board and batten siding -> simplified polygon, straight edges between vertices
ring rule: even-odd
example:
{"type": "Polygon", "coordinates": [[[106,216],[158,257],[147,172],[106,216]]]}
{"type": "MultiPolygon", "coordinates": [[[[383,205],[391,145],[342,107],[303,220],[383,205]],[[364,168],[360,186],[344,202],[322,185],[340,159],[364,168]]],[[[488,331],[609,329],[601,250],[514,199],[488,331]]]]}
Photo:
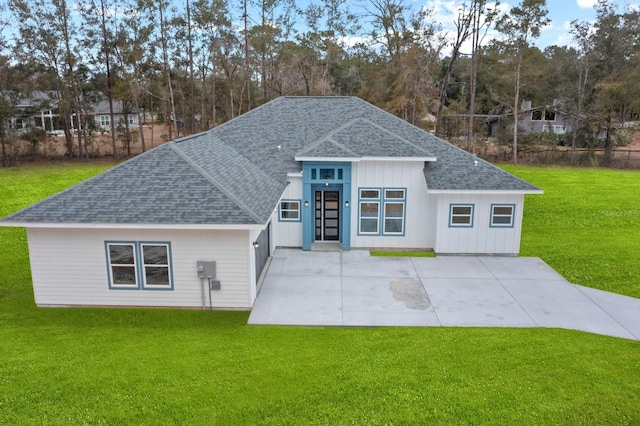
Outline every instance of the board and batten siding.
{"type": "MultiPolygon", "coordinates": [[[[362,161],[352,163],[352,190],[351,229],[351,248],[432,248],[434,240],[430,235],[430,230],[434,228],[429,223],[435,220],[430,214],[435,211],[429,207],[430,199],[428,194],[423,170],[424,162],[408,161],[362,161]],[[405,232],[403,236],[368,236],[358,235],[359,221],[359,191],[363,188],[406,188],[405,223],[405,232]]],[[[380,219],[380,227],[383,220],[381,213],[380,219]]],[[[385,207],[381,206],[381,212],[385,207]]]]}
{"type": "MultiPolygon", "coordinates": [[[[215,260],[217,279],[221,281],[221,290],[212,291],[212,307],[220,309],[251,309],[255,298],[255,291],[250,288],[256,285],[250,274],[250,253],[251,247],[249,231],[201,230],[67,229],[27,228],[29,249],[36,304],[40,306],[71,306],[76,305],[173,307],[202,308],[201,282],[197,275],[197,260],[215,260]],[[105,251],[105,241],[171,242],[174,290],[133,290],[109,289],[108,268],[105,251]]],[[[209,308],[208,289],[205,289],[206,304],[209,308]]]]}
{"type": "Polygon", "coordinates": [[[437,233],[434,251],[438,254],[490,254],[515,255],[519,254],[524,202],[524,194],[464,194],[432,194],[433,198],[437,198],[437,233]],[[473,227],[449,227],[450,208],[451,204],[474,204],[473,227]],[[514,226],[507,228],[490,227],[491,208],[492,204],[515,205],[514,226]]]}
{"type": "MultiPolygon", "coordinates": [[[[301,221],[283,222],[279,221],[279,205],[274,211],[272,217],[273,247],[303,247],[303,230],[301,221]]],[[[301,202],[301,206],[300,214],[302,214],[302,195],[303,191],[302,186],[302,175],[298,176],[288,176],[289,184],[282,195],[281,200],[297,200],[301,202]]]]}

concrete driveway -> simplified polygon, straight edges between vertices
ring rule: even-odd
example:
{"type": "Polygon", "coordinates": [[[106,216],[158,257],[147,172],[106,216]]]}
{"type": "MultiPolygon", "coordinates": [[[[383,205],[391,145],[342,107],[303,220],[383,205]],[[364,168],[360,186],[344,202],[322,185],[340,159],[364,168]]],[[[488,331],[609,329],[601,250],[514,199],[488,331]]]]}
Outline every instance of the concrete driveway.
{"type": "Polygon", "coordinates": [[[366,326],[449,326],[498,327],[545,327],[571,329],[636,340],[640,340],[640,299],[633,298],[571,284],[538,258],[512,257],[474,257],[442,256],[433,258],[371,257],[366,249],[341,252],[312,252],[293,249],[277,249],[249,318],[249,324],[366,326]]]}

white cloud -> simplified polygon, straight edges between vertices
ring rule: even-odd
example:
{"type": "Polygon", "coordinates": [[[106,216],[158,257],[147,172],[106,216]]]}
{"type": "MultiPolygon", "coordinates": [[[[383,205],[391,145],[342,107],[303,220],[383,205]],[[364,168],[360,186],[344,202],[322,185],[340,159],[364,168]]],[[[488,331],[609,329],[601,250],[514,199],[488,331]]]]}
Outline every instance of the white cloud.
{"type": "Polygon", "coordinates": [[[547,32],[556,31],[557,29],[554,24],[553,21],[551,21],[545,26],[541,28],[541,32],[547,32]]]}
{"type": "Polygon", "coordinates": [[[356,45],[361,43],[370,46],[372,41],[369,37],[355,36],[348,36],[344,37],[339,37],[339,42],[349,47],[352,47],[356,45]]]}
{"type": "Polygon", "coordinates": [[[596,5],[597,1],[598,0],[577,0],[577,5],[581,8],[585,9],[592,8],[596,5]]]}
{"type": "MultiPolygon", "coordinates": [[[[424,7],[432,12],[426,18],[430,23],[434,23],[440,25],[442,29],[438,34],[445,37],[450,43],[446,46],[443,53],[446,55],[450,54],[450,48],[456,36],[455,20],[461,7],[461,1],[457,0],[427,0],[424,7]]],[[[487,44],[492,40],[500,36],[492,27],[483,40],[483,45],[487,44]]],[[[466,54],[471,54],[471,40],[469,39],[461,46],[461,53],[466,54]]],[[[497,7],[500,11],[500,15],[507,13],[512,7],[507,3],[502,3],[497,7]]],[[[491,8],[495,7],[495,3],[491,3],[487,6],[491,8]]]]}

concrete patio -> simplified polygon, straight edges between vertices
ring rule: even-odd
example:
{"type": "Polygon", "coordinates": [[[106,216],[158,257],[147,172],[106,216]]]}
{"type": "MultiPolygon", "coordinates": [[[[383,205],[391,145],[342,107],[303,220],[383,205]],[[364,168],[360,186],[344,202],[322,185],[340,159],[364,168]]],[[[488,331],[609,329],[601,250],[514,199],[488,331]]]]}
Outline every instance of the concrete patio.
{"type": "Polygon", "coordinates": [[[277,248],[249,319],[249,324],[364,326],[460,326],[483,327],[544,327],[580,330],[598,334],[640,340],[640,299],[633,298],[570,284],[539,258],[509,257],[442,256],[434,258],[371,257],[366,249],[341,252],[318,252],[277,248]]]}

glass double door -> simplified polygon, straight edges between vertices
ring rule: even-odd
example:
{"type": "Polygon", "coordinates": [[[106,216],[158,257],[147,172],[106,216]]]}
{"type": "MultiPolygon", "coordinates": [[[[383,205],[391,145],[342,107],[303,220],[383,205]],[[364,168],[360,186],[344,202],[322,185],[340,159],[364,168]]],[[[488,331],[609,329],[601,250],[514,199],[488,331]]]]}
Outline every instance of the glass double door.
{"type": "Polygon", "coordinates": [[[315,241],[339,241],[340,232],[340,191],[334,191],[326,190],[324,191],[315,191],[314,195],[315,201],[315,241]]]}

